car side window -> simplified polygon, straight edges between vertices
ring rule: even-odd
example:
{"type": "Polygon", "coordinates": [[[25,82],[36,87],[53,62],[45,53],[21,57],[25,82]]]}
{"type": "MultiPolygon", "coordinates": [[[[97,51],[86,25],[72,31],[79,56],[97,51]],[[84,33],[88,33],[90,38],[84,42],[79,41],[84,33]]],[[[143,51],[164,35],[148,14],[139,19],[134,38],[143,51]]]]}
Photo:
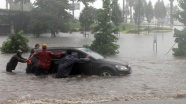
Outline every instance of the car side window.
{"type": "Polygon", "coordinates": [[[54,53],[58,53],[66,50],[57,49],[53,49],[55,50],[50,50],[54,53]]]}
{"type": "Polygon", "coordinates": [[[86,58],[86,54],[82,53],[79,52],[78,55],[79,58],[86,58]]]}
{"type": "MultiPolygon", "coordinates": [[[[48,50],[54,53],[59,53],[63,51],[64,51],[66,50],[58,49],[51,49],[53,50],[48,50]]],[[[61,55],[60,57],[52,58],[55,59],[60,59],[64,57],[66,55],[61,55]]]]}

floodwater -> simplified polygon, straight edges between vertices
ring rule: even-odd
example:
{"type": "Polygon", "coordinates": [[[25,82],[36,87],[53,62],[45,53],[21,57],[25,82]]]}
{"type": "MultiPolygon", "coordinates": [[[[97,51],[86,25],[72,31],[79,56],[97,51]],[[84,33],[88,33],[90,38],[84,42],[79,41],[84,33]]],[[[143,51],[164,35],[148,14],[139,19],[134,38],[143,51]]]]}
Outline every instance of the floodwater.
{"type": "MultiPolygon", "coordinates": [[[[170,33],[153,33],[149,35],[145,34],[135,35],[130,34],[120,35],[118,42],[120,46],[120,53],[114,56],[110,57],[115,59],[122,60],[128,62],[131,66],[133,70],[133,74],[126,76],[105,78],[97,76],[76,76],[71,78],[61,79],[54,79],[51,75],[44,77],[37,77],[33,75],[27,75],[25,72],[26,64],[19,63],[16,69],[13,74],[7,73],[5,70],[6,64],[9,60],[12,54],[0,54],[0,97],[0,101],[2,104],[6,103],[15,104],[52,104],[95,103],[118,101],[144,100],[161,99],[170,99],[186,97],[186,78],[185,80],[186,72],[186,59],[182,57],[175,57],[172,55],[172,51],[168,52],[174,44],[173,32],[168,32],[170,33]],[[153,38],[155,34],[157,34],[157,54],[155,49],[153,53],[153,38]]],[[[83,38],[82,34],[76,33],[71,34],[59,33],[56,38],[52,38],[49,34],[44,34],[39,38],[29,36],[30,41],[28,46],[33,46],[37,43],[41,44],[45,43],[49,46],[72,46],[81,47],[85,44],[90,44],[94,37],[91,35],[87,38],[83,38]]],[[[2,36],[0,38],[0,45],[8,37],[2,36]]],[[[24,53],[23,57],[27,58],[29,55],[29,53],[24,53]]],[[[177,45],[173,46],[177,48],[177,45]]]]}

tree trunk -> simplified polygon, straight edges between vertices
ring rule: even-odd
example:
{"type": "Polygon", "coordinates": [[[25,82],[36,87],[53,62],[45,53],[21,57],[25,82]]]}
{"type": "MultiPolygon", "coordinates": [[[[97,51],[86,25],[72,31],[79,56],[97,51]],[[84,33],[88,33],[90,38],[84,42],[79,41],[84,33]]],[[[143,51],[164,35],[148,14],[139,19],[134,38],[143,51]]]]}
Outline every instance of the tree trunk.
{"type": "Polygon", "coordinates": [[[173,20],[173,1],[175,0],[170,0],[170,23],[172,27],[174,23],[173,20]]]}
{"type": "Polygon", "coordinates": [[[132,12],[132,6],[130,6],[130,23],[133,23],[133,19],[132,12]]]}
{"type": "Polygon", "coordinates": [[[21,0],[20,5],[21,11],[23,11],[23,8],[24,4],[23,0],[21,0]]]}
{"type": "Polygon", "coordinates": [[[6,0],[6,9],[8,9],[8,1],[6,0]]]}
{"type": "Polygon", "coordinates": [[[123,23],[125,23],[125,0],[123,0],[123,23]]]}

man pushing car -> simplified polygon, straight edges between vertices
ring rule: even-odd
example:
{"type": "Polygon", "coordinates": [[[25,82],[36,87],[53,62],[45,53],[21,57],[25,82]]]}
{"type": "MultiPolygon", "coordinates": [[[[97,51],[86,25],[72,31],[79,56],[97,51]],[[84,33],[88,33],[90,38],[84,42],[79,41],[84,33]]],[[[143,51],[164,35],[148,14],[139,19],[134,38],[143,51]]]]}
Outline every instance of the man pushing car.
{"type": "Polygon", "coordinates": [[[43,75],[47,75],[49,71],[51,64],[51,59],[57,57],[58,57],[65,54],[65,52],[55,53],[50,52],[52,51],[47,51],[47,45],[46,44],[42,44],[42,51],[39,52],[33,55],[33,57],[35,57],[39,59],[37,68],[36,69],[35,74],[36,76],[43,75]]]}

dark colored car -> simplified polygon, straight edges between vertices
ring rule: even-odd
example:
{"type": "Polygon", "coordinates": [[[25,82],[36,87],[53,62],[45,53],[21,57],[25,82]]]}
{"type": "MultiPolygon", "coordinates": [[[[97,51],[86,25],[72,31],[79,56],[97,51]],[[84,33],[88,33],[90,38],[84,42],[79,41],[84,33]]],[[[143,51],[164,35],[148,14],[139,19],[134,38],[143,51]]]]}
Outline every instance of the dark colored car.
{"type": "MultiPolygon", "coordinates": [[[[65,47],[51,47],[47,49],[52,52],[56,53],[64,51],[71,51],[77,53],[79,58],[84,58],[88,55],[90,55],[90,58],[86,61],[78,63],[76,63],[73,67],[72,72],[71,70],[71,75],[82,75],[80,74],[88,75],[92,75],[109,76],[120,76],[128,74],[131,74],[132,70],[128,63],[119,61],[110,60],[91,50],[86,48],[65,47]]],[[[31,57],[27,64],[26,72],[29,73],[34,73],[34,70],[37,66],[38,59],[34,57],[31,57]]],[[[50,69],[50,73],[56,73],[58,68],[58,64],[59,64],[61,59],[65,57],[63,56],[53,59],[52,60],[52,64],[50,69]]]]}

